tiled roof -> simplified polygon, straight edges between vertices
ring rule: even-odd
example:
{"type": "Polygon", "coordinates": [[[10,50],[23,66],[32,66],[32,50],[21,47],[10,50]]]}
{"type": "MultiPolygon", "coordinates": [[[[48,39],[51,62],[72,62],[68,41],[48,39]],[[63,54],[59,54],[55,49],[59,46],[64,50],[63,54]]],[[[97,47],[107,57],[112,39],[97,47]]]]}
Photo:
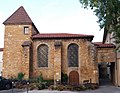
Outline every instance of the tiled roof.
{"type": "Polygon", "coordinates": [[[5,24],[22,24],[27,23],[28,24],[32,24],[32,21],[29,16],[25,10],[23,6],[22,6],[16,10],[7,20],[2,23],[5,24]]]}
{"type": "Polygon", "coordinates": [[[46,33],[42,33],[32,36],[33,39],[47,39],[60,38],[88,38],[93,39],[93,37],[95,36],[91,35],[77,34],[61,33],[50,33],[44,34],[46,33]]]}
{"type": "Polygon", "coordinates": [[[0,48],[0,51],[3,51],[3,48],[0,48]]]}
{"type": "Polygon", "coordinates": [[[104,44],[101,42],[95,42],[93,43],[96,47],[97,45],[97,48],[115,48],[115,45],[113,44],[104,44]]]}

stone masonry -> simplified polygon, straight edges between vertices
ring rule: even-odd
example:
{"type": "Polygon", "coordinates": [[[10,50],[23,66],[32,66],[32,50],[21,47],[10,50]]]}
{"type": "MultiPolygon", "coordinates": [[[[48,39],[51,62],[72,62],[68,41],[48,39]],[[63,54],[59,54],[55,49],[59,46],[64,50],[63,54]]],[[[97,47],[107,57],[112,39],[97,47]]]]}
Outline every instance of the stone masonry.
{"type": "Polygon", "coordinates": [[[33,29],[32,25],[6,25],[5,28],[5,34],[4,47],[3,62],[4,60],[3,69],[3,76],[11,78],[9,77],[13,76],[12,77],[16,76],[19,72],[24,72],[26,73],[26,77],[29,77],[28,72],[29,70],[29,49],[26,50],[26,52],[28,52],[27,55],[25,56],[28,56],[28,57],[25,57],[24,52],[24,47],[22,47],[23,42],[29,40],[27,41],[31,41],[30,37],[32,33],[32,27],[33,29]],[[24,30],[24,26],[30,27],[29,28],[30,33],[26,35],[24,35],[23,28],[24,30]],[[25,72],[26,70],[27,72],[27,73],[25,72]]]}
{"type": "Polygon", "coordinates": [[[34,46],[33,51],[34,51],[33,56],[34,54],[33,59],[33,76],[38,76],[41,72],[43,76],[46,79],[53,79],[53,77],[56,73],[60,73],[60,71],[61,71],[68,74],[68,77],[71,71],[76,71],[78,72],[80,76],[79,75],[80,81],[78,82],[82,83],[85,80],[90,80],[91,78],[92,82],[96,83],[97,81],[97,76],[95,72],[97,69],[95,67],[95,63],[93,59],[89,53],[92,51],[89,51],[89,44],[90,42],[86,39],[61,39],[62,44],[61,46],[54,46],[54,45],[56,41],[55,39],[51,40],[47,39],[43,40],[38,40],[38,39],[33,41],[33,48],[34,46]],[[37,47],[42,44],[44,44],[48,45],[49,49],[49,64],[48,68],[38,68],[37,63],[37,47]],[[70,43],[74,43],[78,45],[79,47],[79,67],[68,67],[67,56],[67,51],[69,44],[72,44],[70,43]],[[58,51],[60,51],[60,47],[61,47],[61,52],[58,51]],[[59,70],[59,66],[60,68],[62,70],[59,70]],[[62,59],[61,60],[61,61],[58,60],[62,59]],[[56,65],[57,63],[57,67],[56,65]],[[62,58],[59,58],[60,57],[62,58]],[[59,72],[56,72],[57,71],[59,72]]]}

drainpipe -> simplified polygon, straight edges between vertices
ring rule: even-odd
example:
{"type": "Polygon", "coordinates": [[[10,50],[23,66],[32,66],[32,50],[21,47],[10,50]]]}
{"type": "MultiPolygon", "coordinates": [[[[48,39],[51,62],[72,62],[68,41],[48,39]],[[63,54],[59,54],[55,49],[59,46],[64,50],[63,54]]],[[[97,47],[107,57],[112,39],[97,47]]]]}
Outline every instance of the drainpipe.
{"type": "Polygon", "coordinates": [[[115,85],[118,87],[118,68],[117,65],[118,67],[117,56],[117,51],[115,49],[115,54],[116,58],[115,56],[116,66],[116,73],[117,75],[115,75],[116,77],[117,82],[116,80],[117,85],[116,83],[115,85]]]}

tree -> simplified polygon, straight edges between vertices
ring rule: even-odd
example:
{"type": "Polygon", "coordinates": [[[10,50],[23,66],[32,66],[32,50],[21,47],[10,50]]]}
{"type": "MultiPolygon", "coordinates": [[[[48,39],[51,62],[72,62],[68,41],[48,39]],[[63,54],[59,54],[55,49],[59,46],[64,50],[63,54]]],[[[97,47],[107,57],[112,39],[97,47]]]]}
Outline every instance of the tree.
{"type": "Polygon", "coordinates": [[[96,22],[98,22],[101,29],[105,27],[105,28],[109,30],[110,33],[113,32],[113,38],[115,38],[115,43],[120,44],[120,23],[119,25],[120,21],[120,0],[79,0],[82,5],[85,9],[90,8],[94,11],[95,15],[98,17],[98,21],[96,22]]]}

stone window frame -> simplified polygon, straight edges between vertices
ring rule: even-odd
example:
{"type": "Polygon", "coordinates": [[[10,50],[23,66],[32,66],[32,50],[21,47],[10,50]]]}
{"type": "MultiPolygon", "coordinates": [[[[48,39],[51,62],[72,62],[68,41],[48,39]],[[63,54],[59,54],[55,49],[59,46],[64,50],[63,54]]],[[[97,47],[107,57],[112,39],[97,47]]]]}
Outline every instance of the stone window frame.
{"type": "Polygon", "coordinates": [[[79,67],[79,48],[78,44],[74,43],[70,43],[67,48],[67,59],[68,67],[79,67]],[[71,51],[69,52],[69,48],[72,44],[73,45],[77,46],[77,60],[76,58],[77,62],[77,63],[73,65],[72,62],[70,66],[71,58],[69,57],[69,53],[72,53],[71,51]]]}
{"type": "Polygon", "coordinates": [[[47,44],[40,44],[37,48],[37,67],[42,68],[48,68],[49,66],[49,48],[47,44]],[[46,46],[47,48],[47,66],[40,66],[39,60],[38,57],[38,50],[40,47],[41,46],[46,46]]]}
{"type": "Polygon", "coordinates": [[[28,35],[29,33],[29,27],[28,26],[24,26],[24,35],[28,35]]]}

